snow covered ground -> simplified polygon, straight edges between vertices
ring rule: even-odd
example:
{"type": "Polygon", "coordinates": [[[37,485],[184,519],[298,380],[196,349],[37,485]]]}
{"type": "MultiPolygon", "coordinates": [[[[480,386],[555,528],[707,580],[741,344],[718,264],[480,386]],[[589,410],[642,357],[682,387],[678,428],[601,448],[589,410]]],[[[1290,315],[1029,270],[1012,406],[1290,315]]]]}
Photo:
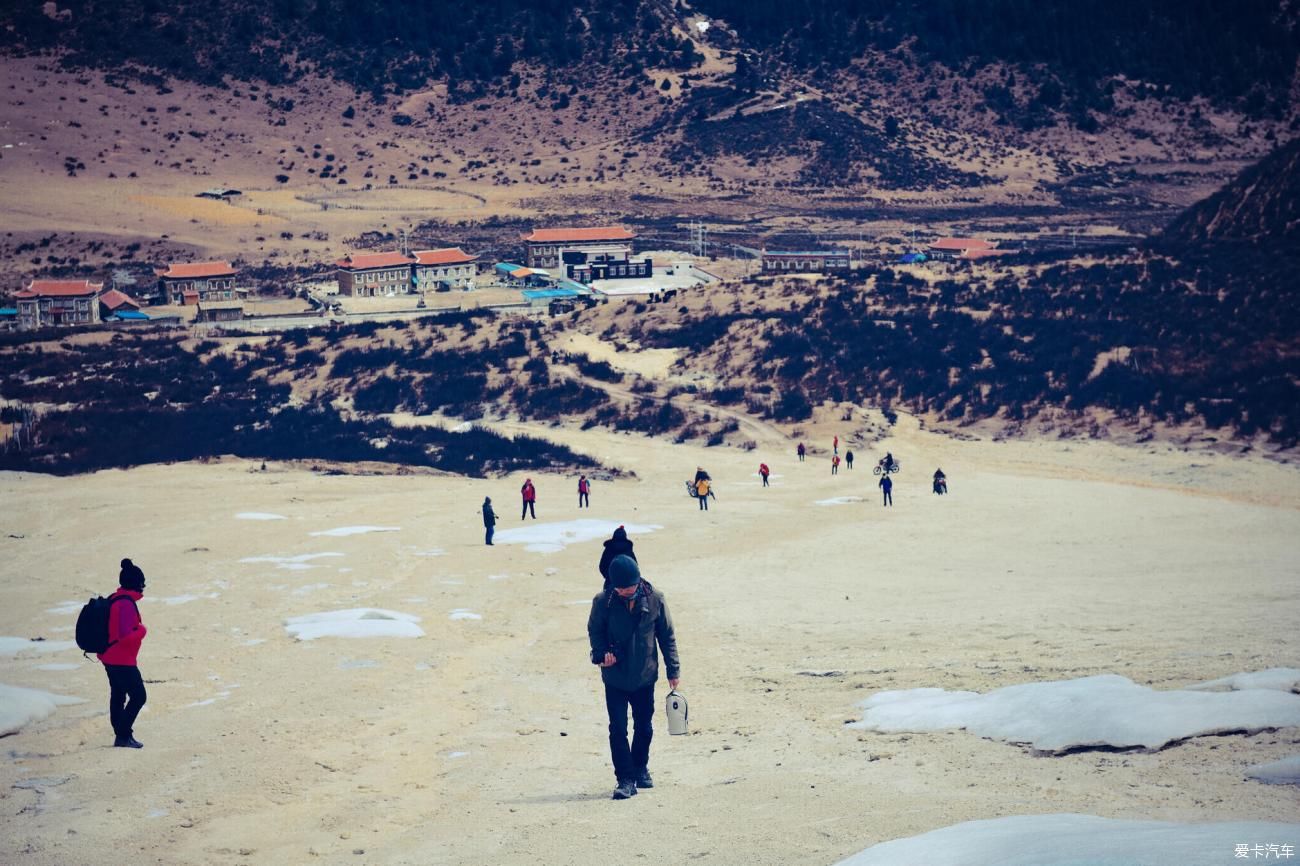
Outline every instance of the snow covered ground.
{"type": "Polygon", "coordinates": [[[1081,748],[1099,747],[1156,749],[1190,737],[1238,731],[1253,732],[1270,728],[1300,726],[1300,696],[1265,688],[1223,693],[1184,690],[1160,691],[1138,685],[1119,675],[1101,675],[1066,681],[1030,683],[1005,687],[985,694],[929,688],[882,692],[863,700],[864,718],[850,727],[885,732],[913,732],[963,729],[980,736],[1030,746],[1041,752],[1059,753],[1081,748]]]}
{"type": "Polygon", "coordinates": [[[629,536],[647,534],[663,528],[656,524],[621,524],[613,521],[587,518],[562,522],[542,523],[530,523],[516,528],[501,530],[494,534],[495,544],[523,544],[528,551],[550,553],[558,552],[571,545],[582,544],[598,540],[608,539],[619,526],[623,525],[629,536]]]}
{"type": "Polygon", "coordinates": [[[285,630],[299,641],[310,641],[325,637],[358,638],[374,638],[397,637],[403,638],[422,637],[426,634],[417,624],[421,617],[394,611],[369,608],[358,608],[317,613],[291,617],[285,620],[285,630]]]}
{"type": "Polygon", "coordinates": [[[1295,756],[1275,761],[1250,767],[1246,772],[1247,777],[1267,784],[1288,785],[1300,785],[1300,756],[1295,756]]]}
{"type": "Polygon", "coordinates": [[[36,689],[17,687],[0,683],[0,737],[16,733],[31,723],[45,718],[54,713],[57,707],[83,703],[84,699],[74,696],[59,695],[36,689]]]}
{"type": "Polygon", "coordinates": [[[1276,862],[1286,850],[1289,857],[1300,856],[1300,824],[1253,822],[1186,823],[1120,820],[1077,814],[1049,814],[1017,816],[966,822],[912,837],[881,843],[842,861],[839,866],[1227,866],[1239,859],[1240,846],[1246,846],[1247,858],[1270,856],[1276,862]]]}

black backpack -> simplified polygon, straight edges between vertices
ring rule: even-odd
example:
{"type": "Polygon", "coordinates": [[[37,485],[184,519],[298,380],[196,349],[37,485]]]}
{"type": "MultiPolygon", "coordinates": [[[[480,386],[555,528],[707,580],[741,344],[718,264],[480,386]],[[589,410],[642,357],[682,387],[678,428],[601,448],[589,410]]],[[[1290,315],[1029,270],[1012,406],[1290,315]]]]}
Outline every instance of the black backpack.
{"type": "Polygon", "coordinates": [[[76,622],[75,633],[76,644],[85,653],[104,653],[112,644],[109,640],[109,618],[113,604],[122,600],[134,601],[128,596],[118,595],[109,598],[99,597],[92,598],[83,606],[76,622]]]}

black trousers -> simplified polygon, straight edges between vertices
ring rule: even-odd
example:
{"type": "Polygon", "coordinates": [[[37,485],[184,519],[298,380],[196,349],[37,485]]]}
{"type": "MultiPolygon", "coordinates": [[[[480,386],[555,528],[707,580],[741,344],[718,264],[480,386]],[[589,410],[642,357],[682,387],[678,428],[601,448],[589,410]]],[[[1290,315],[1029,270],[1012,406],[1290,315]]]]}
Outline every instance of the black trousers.
{"type": "Polygon", "coordinates": [[[882,504],[886,506],[892,506],[892,492],[889,490],[882,490],[883,496],[883,500],[882,504]]]}
{"type": "Polygon", "coordinates": [[[638,772],[648,767],[649,750],[653,735],[654,697],[654,682],[636,690],[627,691],[605,684],[606,703],[609,720],[609,741],[616,778],[619,782],[635,779],[638,772]],[[634,733],[630,748],[627,736],[628,709],[630,705],[634,727],[634,733]]]}
{"type": "Polygon", "coordinates": [[[485,541],[486,545],[493,545],[492,539],[494,534],[494,526],[485,526],[485,541]]]}
{"type": "Polygon", "coordinates": [[[521,516],[521,520],[531,512],[531,516],[536,520],[535,509],[535,503],[532,501],[524,501],[521,516]]]}
{"type": "Polygon", "coordinates": [[[111,724],[116,736],[125,738],[133,736],[133,725],[148,697],[138,666],[112,665],[104,664],[110,687],[110,696],[109,707],[111,724]]]}
{"type": "Polygon", "coordinates": [[[579,507],[589,507],[589,494],[585,493],[579,493],[579,507]]]}
{"type": "Polygon", "coordinates": [[[698,498],[699,500],[700,510],[708,510],[708,496],[706,495],[704,496],[699,496],[698,498]]]}

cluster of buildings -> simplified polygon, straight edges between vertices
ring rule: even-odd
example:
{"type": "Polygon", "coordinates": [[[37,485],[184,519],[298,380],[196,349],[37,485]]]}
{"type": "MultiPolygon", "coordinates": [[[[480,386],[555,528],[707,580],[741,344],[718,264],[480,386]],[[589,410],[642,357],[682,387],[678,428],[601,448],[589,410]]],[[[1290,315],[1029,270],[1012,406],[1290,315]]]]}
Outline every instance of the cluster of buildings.
{"type": "MultiPolygon", "coordinates": [[[[524,265],[504,261],[489,265],[458,247],[349,254],[334,262],[339,294],[352,297],[376,297],[475,288],[480,275],[522,289],[526,303],[550,305],[592,295],[592,283],[606,283],[599,292],[612,295],[655,291],[644,282],[659,275],[650,256],[635,256],[636,233],[619,226],[593,227],[536,229],[521,236],[525,251],[524,265]],[[609,286],[608,281],[641,281],[623,291],[609,286]]],[[[16,308],[0,309],[0,323],[15,322],[21,329],[150,319],[138,299],[90,280],[36,280],[16,294],[16,308]]],[[[197,321],[240,320],[248,289],[238,285],[239,271],[225,260],[193,263],[173,263],[153,271],[158,283],[139,297],[147,302],[196,307],[197,321]]],[[[853,265],[850,251],[843,249],[793,251],[762,249],[760,253],[762,273],[771,275],[846,271],[853,265]]],[[[920,262],[932,259],[969,261],[1012,254],[1016,251],[998,248],[997,242],[971,238],[944,237],[930,243],[926,252],[906,254],[904,262],[920,262]]],[[[690,268],[689,263],[671,262],[663,270],[664,290],[681,287],[673,272],[690,268]]],[[[701,281],[711,281],[713,276],[698,272],[701,281]]]]}

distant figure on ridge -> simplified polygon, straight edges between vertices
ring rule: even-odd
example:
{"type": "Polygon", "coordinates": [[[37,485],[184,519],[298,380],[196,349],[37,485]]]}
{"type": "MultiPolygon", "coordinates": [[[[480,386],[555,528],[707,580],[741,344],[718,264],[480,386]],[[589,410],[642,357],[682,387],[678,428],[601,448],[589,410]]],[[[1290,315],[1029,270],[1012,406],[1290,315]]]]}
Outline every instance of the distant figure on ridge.
{"type": "Polygon", "coordinates": [[[852,449],[846,451],[845,457],[845,461],[848,469],[851,470],[853,469],[854,456],[852,449]]]}
{"type": "Polygon", "coordinates": [[[797,454],[799,462],[805,462],[806,448],[803,442],[799,442],[797,449],[797,454]]]}
{"type": "Polygon", "coordinates": [[[769,480],[770,470],[766,463],[760,463],[759,471],[762,481],[762,487],[770,487],[769,480]]]}
{"type": "Polygon", "coordinates": [[[493,546],[494,527],[497,519],[491,504],[490,497],[485,497],[482,507],[482,513],[485,530],[485,542],[487,546],[493,546]]]}
{"type": "Polygon", "coordinates": [[[110,686],[109,712],[111,724],[115,734],[114,747],[142,748],[142,744],[133,737],[133,725],[148,697],[136,656],[147,633],[137,606],[144,594],[145,577],[141,569],[126,557],[120,562],[119,589],[109,597],[107,638],[109,646],[96,656],[103,663],[110,686]]]}
{"type": "Polygon", "coordinates": [[[527,479],[521,489],[523,508],[521,515],[521,521],[530,513],[534,520],[536,519],[535,510],[536,491],[531,479],[527,479]]]}
{"type": "Polygon", "coordinates": [[[892,489],[893,483],[892,479],[888,473],[881,475],[878,485],[881,489],[883,494],[882,506],[888,506],[892,507],[892,489]]]}
{"type": "Polygon", "coordinates": [[[637,795],[637,790],[655,787],[647,766],[653,734],[654,688],[659,675],[659,650],[663,654],[668,682],[673,690],[679,685],[680,665],[673,624],[663,593],[641,578],[638,562],[627,556],[617,556],[609,563],[609,588],[594,596],[588,623],[590,660],[601,668],[608,719],[609,742],[617,786],[611,798],[621,800],[637,795]],[[635,734],[629,747],[627,736],[627,717],[630,704],[635,734]]]}
{"type": "Polygon", "coordinates": [[[578,500],[579,508],[585,507],[589,507],[589,503],[590,483],[586,476],[582,475],[579,480],[578,485],[578,500]]]}
{"type": "Polygon", "coordinates": [[[610,539],[606,540],[603,544],[604,549],[599,562],[598,569],[604,580],[604,588],[609,589],[609,572],[610,564],[616,556],[625,555],[636,561],[633,543],[628,537],[625,527],[621,524],[613,533],[610,539]]]}
{"type": "Polygon", "coordinates": [[[838,444],[839,442],[838,435],[835,435],[833,441],[833,454],[838,455],[838,444]]]}
{"type": "Polygon", "coordinates": [[[933,478],[933,493],[939,495],[943,495],[947,493],[947,489],[946,476],[940,467],[935,472],[933,478]]]}

